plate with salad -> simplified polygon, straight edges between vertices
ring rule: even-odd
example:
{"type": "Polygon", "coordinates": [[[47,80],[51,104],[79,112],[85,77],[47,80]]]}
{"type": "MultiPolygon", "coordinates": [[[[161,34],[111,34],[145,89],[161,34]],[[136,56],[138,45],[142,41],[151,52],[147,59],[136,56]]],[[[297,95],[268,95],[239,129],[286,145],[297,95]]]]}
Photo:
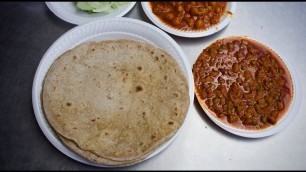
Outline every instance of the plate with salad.
{"type": "Polygon", "coordinates": [[[116,2],[118,1],[112,2],[107,1],[99,2],[82,2],[76,1],[74,2],[46,2],[47,7],[58,17],[67,22],[78,25],[82,24],[99,19],[103,18],[122,17],[132,9],[136,3],[137,2],[116,2]]]}

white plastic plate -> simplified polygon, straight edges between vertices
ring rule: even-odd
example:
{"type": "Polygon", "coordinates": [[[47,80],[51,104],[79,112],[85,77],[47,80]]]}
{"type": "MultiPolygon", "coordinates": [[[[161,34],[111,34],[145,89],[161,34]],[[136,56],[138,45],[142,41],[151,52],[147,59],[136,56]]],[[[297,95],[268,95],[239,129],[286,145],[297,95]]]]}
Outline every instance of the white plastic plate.
{"type": "Polygon", "coordinates": [[[231,20],[234,17],[236,8],[236,2],[228,2],[227,6],[226,11],[230,12],[233,14],[226,13],[223,15],[219,23],[218,24],[211,27],[206,30],[202,31],[184,31],[170,27],[163,23],[152,11],[152,9],[149,3],[150,2],[141,2],[143,9],[146,14],[151,21],[160,28],[169,33],[175,35],[179,36],[184,37],[194,38],[207,36],[217,32],[223,29],[231,20]]]}
{"type": "Polygon", "coordinates": [[[75,6],[75,2],[46,2],[47,7],[58,17],[67,22],[78,25],[82,24],[99,19],[103,19],[117,17],[122,17],[132,9],[136,3],[137,2],[130,2],[127,4],[119,7],[108,14],[104,13],[95,13],[89,14],[79,9],[75,6]]]}
{"type": "Polygon", "coordinates": [[[121,18],[105,19],[99,20],[78,26],[68,31],[54,42],[44,55],[36,71],[32,89],[32,100],[35,116],[41,129],[50,142],[59,150],[66,155],[76,160],[86,164],[102,167],[107,167],[106,165],[93,163],[83,158],[72,151],[65,146],[56,135],[43,114],[41,103],[41,95],[43,80],[48,70],[54,61],[62,54],[68,50],[71,49],[80,44],[87,41],[94,41],[114,39],[131,39],[145,41],[165,50],[175,58],[180,66],[187,79],[189,89],[190,103],[185,121],[178,131],[169,141],[162,145],[145,159],[148,159],[159,153],[169,145],[183,128],[189,115],[191,106],[192,106],[194,98],[194,90],[193,77],[189,63],[184,53],[178,44],[168,35],[156,27],[145,22],[133,19],[119,17],[121,18]]]}
{"type": "Polygon", "coordinates": [[[275,134],[281,131],[287,127],[290,124],[297,114],[301,104],[302,95],[302,91],[300,83],[297,74],[290,64],[283,55],[276,51],[272,48],[266,44],[262,42],[255,39],[248,37],[244,37],[247,39],[253,40],[262,44],[274,51],[277,55],[278,54],[287,67],[290,73],[292,78],[293,88],[293,99],[287,112],[277,123],[276,125],[260,130],[245,130],[236,128],[226,124],[222,122],[217,118],[212,115],[209,110],[203,108],[204,111],[211,120],[219,126],[225,130],[236,135],[249,138],[258,138],[270,136],[275,134]]]}

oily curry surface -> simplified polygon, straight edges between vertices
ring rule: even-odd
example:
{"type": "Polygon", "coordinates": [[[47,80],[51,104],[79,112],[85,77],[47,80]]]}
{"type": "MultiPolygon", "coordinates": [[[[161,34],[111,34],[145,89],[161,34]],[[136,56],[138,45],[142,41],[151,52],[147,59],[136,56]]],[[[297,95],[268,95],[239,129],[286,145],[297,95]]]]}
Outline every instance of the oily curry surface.
{"type": "Polygon", "coordinates": [[[221,18],[224,14],[226,10],[227,2],[207,2],[203,1],[199,2],[181,2],[176,1],[172,2],[150,2],[151,7],[154,14],[165,24],[177,29],[184,30],[190,30],[194,31],[201,30],[205,30],[212,26],[213,26],[219,23],[221,18]]]}
{"type": "Polygon", "coordinates": [[[218,40],[205,49],[200,55],[193,66],[193,72],[195,85],[196,95],[202,107],[213,114],[218,119],[227,124],[241,129],[256,130],[263,129],[275,125],[284,116],[291,104],[293,93],[293,89],[292,80],[289,71],[279,56],[269,48],[259,42],[249,39],[241,37],[231,37],[218,40]]]}

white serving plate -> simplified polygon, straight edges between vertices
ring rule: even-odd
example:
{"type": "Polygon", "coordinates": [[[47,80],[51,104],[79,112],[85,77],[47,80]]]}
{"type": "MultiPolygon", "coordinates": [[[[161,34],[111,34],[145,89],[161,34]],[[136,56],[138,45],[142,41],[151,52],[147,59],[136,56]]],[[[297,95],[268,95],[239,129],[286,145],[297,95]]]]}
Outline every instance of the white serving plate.
{"type": "Polygon", "coordinates": [[[114,39],[131,39],[144,41],[148,42],[165,50],[175,58],[183,71],[188,81],[190,103],[186,117],[186,118],[183,124],[176,134],[168,141],[162,145],[146,158],[146,160],[152,157],[160,152],[172,143],[176,137],[183,128],[188,118],[194,98],[194,90],[193,77],[189,63],[184,53],[178,44],[168,35],[158,28],[145,22],[134,19],[118,17],[120,18],[106,19],[99,20],[75,27],[67,32],[59,38],[52,44],[44,55],[38,66],[35,76],[32,89],[32,100],[35,116],[41,129],[50,142],[59,150],[66,155],[80,162],[94,166],[105,167],[109,167],[106,165],[93,163],[83,158],[72,151],[65,146],[56,135],[43,113],[41,103],[41,95],[43,80],[49,68],[55,60],[62,54],[68,50],[73,48],[82,43],[88,41],[94,41],[114,39]]]}
{"type": "Polygon", "coordinates": [[[231,20],[234,16],[236,8],[236,2],[228,2],[228,4],[226,10],[232,13],[231,15],[227,13],[223,15],[223,16],[218,24],[211,27],[206,30],[202,31],[184,31],[170,27],[165,24],[153,13],[151,8],[149,4],[149,2],[141,2],[143,10],[151,21],[160,28],[169,33],[175,35],[179,36],[184,37],[194,38],[207,36],[217,32],[221,30],[227,25],[229,24],[231,20]]]}
{"type": "Polygon", "coordinates": [[[236,128],[232,126],[226,124],[222,122],[211,114],[209,110],[203,108],[204,111],[211,120],[220,127],[229,132],[239,136],[250,138],[260,138],[270,136],[275,134],[283,130],[290,124],[297,114],[301,104],[302,95],[302,91],[298,76],[294,69],[286,59],[283,55],[276,51],[272,48],[266,44],[261,41],[248,37],[244,37],[244,38],[252,40],[262,44],[263,45],[269,48],[277,54],[278,54],[282,61],[284,62],[288,69],[290,73],[292,78],[293,88],[293,98],[289,108],[286,114],[278,121],[276,125],[260,130],[245,130],[236,128]]]}
{"type": "Polygon", "coordinates": [[[47,7],[58,17],[67,22],[78,25],[82,24],[99,19],[103,19],[117,17],[122,17],[132,9],[136,3],[137,2],[129,2],[129,4],[123,5],[114,10],[110,13],[109,14],[101,13],[95,13],[89,14],[79,9],[75,6],[74,2],[46,2],[47,7]]]}

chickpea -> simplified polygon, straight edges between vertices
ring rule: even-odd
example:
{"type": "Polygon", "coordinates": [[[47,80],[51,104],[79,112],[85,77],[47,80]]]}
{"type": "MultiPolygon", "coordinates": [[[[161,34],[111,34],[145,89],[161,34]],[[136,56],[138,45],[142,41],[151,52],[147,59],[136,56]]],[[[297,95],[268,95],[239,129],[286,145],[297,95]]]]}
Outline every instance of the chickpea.
{"type": "Polygon", "coordinates": [[[215,10],[216,13],[220,13],[221,11],[221,10],[218,6],[215,10]]]}
{"type": "Polygon", "coordinates": [[[172,24],[176,26],[182,25],[181,24],[181,19],[179,17],[175,17],[172,21],[172,24]]]}
{"type": "Polygon", "coordinates": [[[202,12],[206,9],[203,7],[197,7],[198,11],[198,12],[202,12]]]}
{"type": "Polygon", "coordinates": [[[207,15],[204,15],[203,19],[204,17],[204,21],[205,20],[209,21],[210,19],[211,18],[207,15]]]}
{"type": "Polygon", "coordinates": [[[227,120],[229,123],[233,123],[237,121],[238,120],[238,116],[236,115],[229,115],[227,119],[227,120]]]}
{"type": "Polygon", "coordinates": [[[185,27],[189,27],[188,26],[186,22],[182,20],[182,19],[181,17],[181,22],[180,26],[181,28],[185,27]]]}
{"type": "Polygon", "coordinates": [[[172,21],[174,18],[174,14],[172,13],[168,13],[167,15],[166,13],[165,19],[168,21],[172,21]]]}
{"type": "Polygon", "coordinates": [[[248,118],[250,117],[245,117],[245,121],[244,119],[242,123],[245,125],[250,125],[252,123],[252,119],[248,118]]]}
{"type": "Polygon", "coordinates": [[[155,14],[159,14],[161,11],[161,9],[156,6],[153,8],[153,13],[155,14]]]}
{"type": "Polygon", "coordinates": [[[202,28],[204,25],[204,24],[203,20],[199,19],[198,18],[195,22],[195,28],[198,29],[202,28]]]}
{"type": "Polygon", "coordinates": [[[269,106],[273,104],[273,100],[272,96],[267,96],[266,98],[266,102],[267,102],[269,106]]]}
{"type": "Polygon", "coordinates": [[[210,6],[207,7],[207,8],[209,12],[212,12],[213,10],[214,9],[210,6]]]}
{"type": "Polygon", "coordinates": [[[277,122],[277,118],[276,117],[268,116],[268,122],[272,124],[276,124],[277,122]]]}
{"type": "Polygon", "coordinates": [[[234,44],[230,42],[230,43],[227,44],[228,49],[229,51],[233,51],[234,49],[234,44]]]}
{"type": "Polygon", "coordinates": [[[184,8],[182,4],[179,4],[176,8],[177,11],[180,12],[184,11],[184,8]]]}
{"type": "Polygon", "coordinates": [[[184,17],[184,19],[186,22],[188,26],[192,28],[194,26],[195,22],[194,18],[192,17],[184,17]]]}
{"type": "Polygon", "coordinates": [[[252,119],[252,121],[251,125],[256,126],[258,123],[259,122],[255,119],[252,119]]]}
{"type": "Polygon", "coordinates": [[[240,84],[242,83],[242,79],[241,78],[237,78],[236,81],[239,85],[240,84]]]}
{"type": "Polygon", "coordinates": [[[246,59],[248,60],[253,58],[255,56],[253,54],[249,53],[246,55],[246,59]]]}
{"type": "Polygon", "coordinates": [[[238,63],[234,63],[232,67],[233,72],[236,73],[239,71],[239,64],[238,63]]]}
{"type": "Polygon", "coordinates": [[[242,70],[246,70],[247,68],[247,64],[243,62],[241,64],[241,68],[242,70]]]}
{"type": "Polygon", "coordinates": [[[242,59],[244,56],[243,52],[239,51],[239,53],[238,51],[236,55],[238,59],[242,59]]]}
{"type": "Polygon", "coordinates": [[[184,17],[191,17],[190,13],[189,12],[185,12],[184,15],[184,17]]]}
{"type": "Polygon", "coordinates": [[[218,105],[220,102],[220,98],[216,97],[215,96],[212,100],[214,105],[218,105]]]}
{"type": "Polygon", "coordinates": [[[215,7],[217,4],[217,2],[209,2],[209,5],[213,7],[215,7]]]}
{"type": "Polygon", "coordinates": [[[210,22],[213,24],[217,24],[218,23],[218,19],[214,18],[211,18],[210,22]]]}
{"type": "Polygon", "coordinates": [[[261,117],[262,124],[263,122],[264,124],[267,123],[267,115],[266,117],[265,115],[261,117]]]}
{"type": "Polygon", "coordinates": [[[225,82],[225,80],[221,77],[219,77],[218,80],[219,83],[224,84],[225,82]]]}
{"type": "Polygon", "coordinates": [[[170,12],[171,10],[171,8],[166,6],[166,7],[163,8],[163,12],[170,12]]]}
{"type": "Polygon", "coordinates": [[[198,13],[198,8],[196,7],[191,7],[190,10],[190,14],[194,16],[196,16],[198,13]]]}
{"type": "Polygon", "coordinates": [[[249,86],[246,85],[244,86],[243,87],[246,92],[250,92],[251,90],[249,86]]]}
{"type": "Polygon", "coordinates": [[[185,11],[189,12],[191,7],[190,3],[189,5],[188,3],[187,6],[186,4],[184,8],[185,10],[185,11]]]}
{"type": "Polygon", "coordinates": [[[205,15],[209,13],[209,11],[203,7],[199,7],[198,10],[197,14],[200,15],[205,15]]]}

